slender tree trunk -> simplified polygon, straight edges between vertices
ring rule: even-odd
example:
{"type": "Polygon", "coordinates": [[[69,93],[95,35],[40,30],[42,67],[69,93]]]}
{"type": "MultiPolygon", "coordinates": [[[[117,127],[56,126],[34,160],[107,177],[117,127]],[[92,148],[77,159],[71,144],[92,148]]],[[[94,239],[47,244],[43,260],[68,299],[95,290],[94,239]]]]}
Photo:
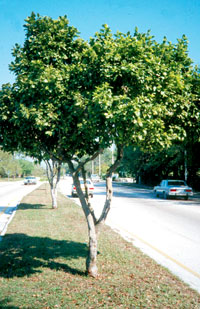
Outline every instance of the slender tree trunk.
{"type": "Polygon", "coordinates": [[[88,256],[86,262],[86,267],[87,273],[91,276],[95,278],[98,276],[97,259],[97,235],[96,233],[94,221],[91,215],[89,215],[87,223],[88,223],[89,239],[89,245],[88,256]]]}
{"type": "Polygon", "coordinates": [[[50,186],[51,195],[52,201],[52,207],[53,209],[57,209],[58,208],[57,203],[57,187],[53,186],[55,185],[51,183],[50,186]]]}
{"type": "Polygon", "coordinates": [[[50,186],[50,189],[52,201],[52,207],[53,209],[57,209],[58,208],[57,201],[57,186],[59,182],[60,178],[61,167],[61,163],[52,160],[52,162],[48,161],[45,162],[46,164],[47,175],[50,186]]]}
{"type": "Polygon", "coordinates": [[[115,161],[112,166],[108,169],[106,176],[106,199],[103,210],[100,217],[96,223],[96,230],[98,234],[101,227],[102,224],[104,224],[108,214],[109,213],[113,195],[112,179],[112,175],[113,173],[119,166],[123,157],[123,146],[118,146],[117,151],[117,157],[115,161]]]}
{"type": "Polygon", "coordinates": [[[90,205],[82,192],[79,179],[77,175],[73,175],[73,180],[76,187],[77,192],[85,215],[88,227],[89,245],[88,252],[88,256],[86,260],[86,270],[89,275],[93,277],[97,277],[98,273],[97,264],[97,238],[95,226],[95,219],[89,206],[90,205]]]}
{"type": "Polygon", "coordinates": [[[106,200],[100,217],[96,223],[96,230],[98,234],[99,234],[101,226],[104,224],[108,214],[109,213],[112,200],[113,195],[112,180],[112,176],[110,175],[108,176],[107,174],[106,181],[106,200]]]}

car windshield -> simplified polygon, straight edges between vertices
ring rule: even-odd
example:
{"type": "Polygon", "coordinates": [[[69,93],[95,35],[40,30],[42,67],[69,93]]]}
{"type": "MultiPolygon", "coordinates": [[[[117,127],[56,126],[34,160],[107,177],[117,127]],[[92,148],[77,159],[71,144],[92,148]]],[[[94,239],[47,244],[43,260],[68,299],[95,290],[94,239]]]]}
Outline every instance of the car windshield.
{"type": "Polygon", "coordinates": [[[168,181],[168,185],[171,186],[185,186],[186,185],[184,181],[168,181]]]}
{"type": "Polygon", "coordinates": [[[35,177],[27,177],[24,179],[35,179],[35,177]]]}

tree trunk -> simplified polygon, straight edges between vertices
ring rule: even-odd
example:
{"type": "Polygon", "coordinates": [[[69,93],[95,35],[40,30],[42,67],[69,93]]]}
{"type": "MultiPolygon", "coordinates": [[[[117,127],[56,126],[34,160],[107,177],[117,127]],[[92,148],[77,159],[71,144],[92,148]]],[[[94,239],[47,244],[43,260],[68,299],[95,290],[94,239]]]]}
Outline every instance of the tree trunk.
{"type": "Polygon", "coordinates": [[[57,209],[58,205],[57,207],[57,185],[55,188],[53,184],[50,185],[51,189],[51,193],[52,203],[52,207],[53,209],[57,209]]]}
{"type": "Polygon", "coordinates": [[[93,219],[91,215],[90,214],[88,220],[89,238],[89,245],[88,256],[86,262],[86,267],[87,273],[91,276],[95,278],[98,276],[97,259],[97,237],[94,223],[93,219]]]}
{"type": "Polygon", "coordinates": [[[88,227],[89,244],[88,255],[87,259],[86,260],[86,270],[89,275],[93,277],[97,277],[98,273],[97,264],[97,238],[95,226],[95,219],[89,206],[89,204],[86,199],[81,189],[80,183],[79,179],[77,175],[73,175],[73,180],[76,187],[77,192],[85,215],[88,227]]]}
{"type": "Polygon", "coordinates": [[[107,174],[106,181],[106,199],[103,210],[102,211],[101,215],[96,224],[96,230],[99,235],[100,227],[104,224],[110,209],[111,204],[112,200],[113,193],[112,182],[112,176],[110,175],[108,176],[107,174]]]}
{"type": "Polygon", "coordinates": [[[46,167],[47,175],[50,186],[51,195],[52,201],[52,207],[53,209],[57,209],[58,208],[57,201],[57,186],[59,182],[60,178],[61,166],[61,162],[58,162],[53,160],[51,161],[45,161],[46,165],[46,167]]]}
{"type": "Polygon", "coordinates": [[[98,234],[100,229],[100,228],[102,224],[104,224],[105,221],[110,210],[110,208],[112,200],[113,193],[112,180],[112,175],[114,171],[118,168],[123,157],[123,146],[118,146],[117,149],[117,157],[114,163],[108,170],[106,176],[106,199],[102,213],[100,217],[96,223],[96,230],[98,234]]]}
{"type": "MultiPolygon", "coordinates": [[[[74,183],[84,212],[88,227],[89,242],[89,246],[88,255],[86,262],[86,267],[87,273],[91,276],[96,278],[98,276],[97,259],[97,235],[99,231],[100,226],[104,223],[110,208],[112,197],[113,192],[112,185],[112,174],[116,169],[119,165],[123,156],[123,148],[121,145],[118,149],[116,161],[114,163],[110,168],[107,174],[106,181],[106,201],[102,213],[100,217],[97,222],[94,211],[92,208],[88,197],[85,197],[81,188],[79,179],[78,175],[80,171],[82,171],[83,177],[86,178],[85,172],[84,170],[84,166],[87,162],[85,160],[84,164],[79,164],[78,168],[75,169],[72,161],[70,160],[67,162],[71,173],[72,173],[74,183]]],[[[100,155],[98,151],[91,159],[95,159],[95,156],[100,155]]]]}

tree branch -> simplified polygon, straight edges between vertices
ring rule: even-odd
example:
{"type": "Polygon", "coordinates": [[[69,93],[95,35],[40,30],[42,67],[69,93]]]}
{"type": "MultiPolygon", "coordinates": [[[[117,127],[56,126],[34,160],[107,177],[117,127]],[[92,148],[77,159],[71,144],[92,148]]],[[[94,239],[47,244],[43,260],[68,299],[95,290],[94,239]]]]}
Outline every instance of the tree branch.
{"type": "Polygon", "coordinates": [[[90,161],[94,160],[97,156],[103,152],[103,150],[101,147],[99,150],[95,152],[92,156],[87,158],[83,161],[82,162],[78,162],[78,166],[75,170],[75,173],[78,174],[82,169],[85,165],[87,163],[90,161]]]}
{"type": "Polygon", "coordinates": [[[119,166],[123,157],[123,145],[118,145],[117,148],[117,157],[114,163],[108,170],[106,176],[106,200],[101,215],[96,223],[96,229],[99,230],[100,225],[105,221],[109,212],[112,199],[113,192],[112,185],[112,174],[119,166]]]}

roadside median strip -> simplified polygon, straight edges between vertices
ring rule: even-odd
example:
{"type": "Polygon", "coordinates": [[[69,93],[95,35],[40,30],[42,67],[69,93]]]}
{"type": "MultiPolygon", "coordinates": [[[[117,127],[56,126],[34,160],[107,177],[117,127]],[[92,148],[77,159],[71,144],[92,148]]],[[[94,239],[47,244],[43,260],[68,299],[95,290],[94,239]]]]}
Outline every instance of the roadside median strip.
{"type": "Polygon", "coordinates": [[[200,305],[200,295],[167,270],[158,264],[130,243],[126,241],[117,233],[107,226],[103,226],[99,236],[98,251],[98,259],[99,277],[95,279],[85,275],[85,265],[88,249],[87,245],[88,237],[87,226],[81,208],[68,198],[58,192],[58,210],[52,210],[50,197],[50,193],[37,188],[33,194],[27,195],[20,204],[14,218],[8,227],[7,231],[0,244],[0,308],[33,308],[42,309],[47,308],[51,309],[56,308],[166,308],[170,309],[179,308],[186,308],[197,309],[200,305]]]}

